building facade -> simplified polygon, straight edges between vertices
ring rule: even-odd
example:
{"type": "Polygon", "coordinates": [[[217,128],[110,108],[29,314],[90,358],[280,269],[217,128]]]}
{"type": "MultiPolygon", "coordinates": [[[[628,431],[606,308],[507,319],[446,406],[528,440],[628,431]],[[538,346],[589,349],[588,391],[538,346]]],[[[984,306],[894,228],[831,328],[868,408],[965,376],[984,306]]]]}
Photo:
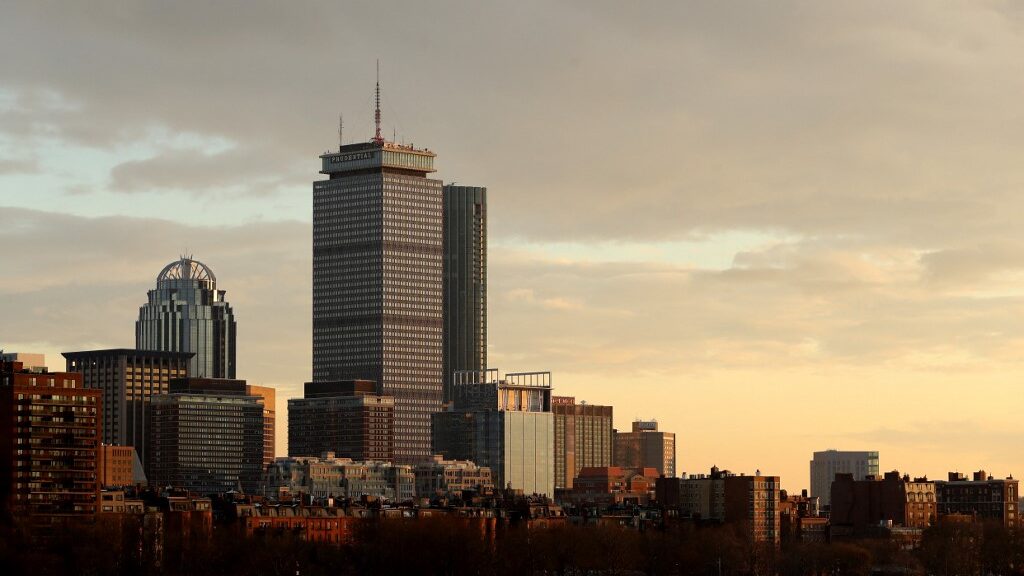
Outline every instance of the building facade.
{"type": "Polygon", "coordinates": [[[289,452],[290,457],[315,456],[330,452],[341,458],[350,458],[357,461],[370,460],[391,461],[394,455],[395,397],[378,394],[376,383],[366,380],[311,382],[305,384],[305,398],[288,400],[289,452]]]}
{"type": "Polygon", "coordinates": [[[433,169],[434,152],[375,139],[371,142],[341,146],[337,152],[323,153],[321,173],[329,178],[313,183],[313,381],[364,379],[377,382],[382,393],[395,398],[394,460],[402,464],[430,459],[431,415],[442,408],[442,284],[443,214],[441,181],[426,177],[433,169]]]}
{"type": "Polygon", "coordinates": [[[458,496],[464,491],[490,492],[494,487],[491,470],[467,460],[447,460],[436,454],[430,461],[419,463],[412,468],[416,481],[416,495],[421,498],[458,496]]]}
{"type": "Polygon", "coordinates": [[[479,371],[487,368],[487,188],[480,187],[445,185],[443,189],[443,335],[444,339],[443,368],[445,401],[450,400],[452,379],[456,371],[479,371]]]}
{"type": "Polygon", "coordinates": [[[1008,528],[1017,527],[1019,523],[1019,481],[1012,478],[1000,479],[987,475],[985,470],[974,472],[970,480],[962,473],[950,472],[947,481],[936,481],[937,512],[938,516],[959,515],[968,516],[974,519],[995,521],[1008,528]]]}
{"type": "Polygon", "coordinates": [[[236,324],[232,308],[225,300],[226,291],[217,288],[217,280],[211,269],[202,262],[185,257],[164,267],[157,277],[156,288],[148,292],[148,302],[140,307],[139,318],[136,323],[136,349],[193,353],[188,368],[188,376],[193,377],[234,379],[236,372],[236,324]]]}
{"type": "Polygon", "coordinates": [[[246,393],[251,396],[259,397],[262,401],[263,407],[264,438],[263,455],[263,468],[272,463],[276,456],[276,390],[270,387],[253,385],[247,385],[246,389],[246,393]]]}
{"type": "Polygon", "coordinates": [[[219,493],[240,489],[247,493],[257,493],[263,470],[264,438],[263,406],[258,397],[247,394],[245,380],[195,378],[172,380],[167,394],[154,396],[150,404],[149,464],[146,472],[150,485],[161,488],[171,486],[204,494],[219,493]]]}
{"type": "Polygon", "coordinates": [[[857,536],[878,528],[897,528],[924,529],[936,522],[937,510],[935,482],[922,478],[911,479],[908,475],[901,476],[896,470],[880,476],[870,476],[863,480],[855,480],[852,473],[838,473],[831,485],[831,499],[830,520],[834,536],[857,536]]]}
{"type": "Polygon", "coordinates": [[[613,460],[615,466],[638,469],[651,467],[658,470],[660,474],[670,477],[676,476],[676,449],[675,434],[658,430],[658,425],[656,421],[644,421],[638,420],[633,422],[631,432],[614,432],[614,451],[613,460]]]}
{"type": "Polygon", "coordinates": [[[99,420],[102,399],[100,390],[84,389],[81,373],[25,371],[21,362],[0,362],[0,492],[0,506],[16,513],[47,517],[92,515],[96,512],[98,488],[97,461],[100,444],[99,420]]]}
{"type": "Polygon", "coordinates": [[[135,450],[132,446],[119,446],[102,444],[98,453],[98,478],[101,488],[128,487],[146,483],[142,468],[135,450]]]}
{"type": "Polygon", "coordinates": [[[810,462],[810,495],[818,497],[822,506],[828,506],[831,502],[831,484],[834,480],[836,475],[840,473],[853,475],[854,480],[864,480],[870,476],[879,476],[879,453],[875,451],[840,451],[831,449],[824,451],[815,451],[810,462]]]}
{"type": "Polygon", "coordinates": [[[415,477],[411,466],[379,461],[355,461],[349,458],[339,458],[329,452],[319,457],[299,457],[279,458],[267,469],[264,479],[264,495],[269,498],[288,500],[306,496],[315,501],[322,501],[329,498],[354,500],[366,497],[394,502],[407,502],[415,498],[415,477]]]}
{"type": "Polygon", "coordinates": [[[187,377],[190,360],[195,354],[188,352],[170,352],[124,349],[110,349],[63,353],[67,371],[81,373],[85,388],[102,390],[101,432],[103,444],[134,447],[144,466],[147,461],[148,406],[153,396],[166,393],[171,379],[187,377]]]}
{"type": "Polygon", "coordinates": [[[433,422],[434,451],[448,459],[469,460],[491,469],[496,487],[520,490],[527,494],[554,495],[554,422],[551,410],[551,381],[549,372],[510,373],[500,380],[496,369],[476,372],[457,372],[454,379],[453,400],[448,410],[434,415],[433,422]]]}
{"type": "Polygon", "coordinates": [[[611,406],[594,405],[583,403],[577,404],[574,397],[552,396],[552,412],[554,416],[555,437],[554,446],[555,488],[572,488],[574,479],[583,467],[604,468],[612,465],[613,443],[613,410],[611,406]]]}

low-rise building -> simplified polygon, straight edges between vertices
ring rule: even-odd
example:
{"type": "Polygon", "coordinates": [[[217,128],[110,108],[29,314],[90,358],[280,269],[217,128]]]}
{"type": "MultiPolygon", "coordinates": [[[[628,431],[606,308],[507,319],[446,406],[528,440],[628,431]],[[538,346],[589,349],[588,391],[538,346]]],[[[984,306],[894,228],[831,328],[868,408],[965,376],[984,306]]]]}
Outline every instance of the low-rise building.
{"type": "Polygon", "coordinates": [[[902,476],[896,471],[885,473],[883,477],[870,476],[864,480],[855,480],[853,474],[837,474],[831,486],[831,502],[830,519],[833,536],[859,535],[880,528],[890,529],[896,527],[921,530],[930,526],[935,522],[937,513],[935,483],[924,477],[912,479],[907,475],[902,476]]]}
{"type": "Polygon", "coordinates": [[[1019,522],[1018,481],[1010,477],[1003,479],[994,478],[982,470],[973,473],[972,479],[968,479],[966,475],[956,472],[949,472],[947,481],[935,481],[937,508],[938,516],[965,515],[981,520],[994,520],[1007,527],[1017,527],[1019,522]]]}
{"type": "Polygon", "coordinates": [[[617,467],[584,467],[573,481],[572,489],[557,491],[558,499],[563,502],[583,506],[595,506],[600,510],[616,505],[627,504],[637,506],[644,506],[654,499],[655,483],[659,476],[658,471],[652,468],[636,470],[617,467]]]}
{"type": "Polygon", "coordinates": [[[296,499],[304,496],[315,501],[325,501],[329,499],[357,499],[367,497],[396,502],[412,501],[415,496],[415,476],[410,465],[398,465],[382,461],[355,461],[349,458],[338,458],[332,453],[327,453],[320,457],[299,457],[279,458],[268,467],[264,479],[264,493],[268,498],[281,499],[296,499]]]}
{"type": "Polygon", "coordinates": [[[447,496],[458,495],[465,491],[488,492],[494,488],[491,471],[488,467],[481,467],[469,460],[447,460],[439,455],[434,455],[430,461],[419,463],[413,469],[416,486],[416,496],[420,498],[427,498],[435,496],[447,496]]]}

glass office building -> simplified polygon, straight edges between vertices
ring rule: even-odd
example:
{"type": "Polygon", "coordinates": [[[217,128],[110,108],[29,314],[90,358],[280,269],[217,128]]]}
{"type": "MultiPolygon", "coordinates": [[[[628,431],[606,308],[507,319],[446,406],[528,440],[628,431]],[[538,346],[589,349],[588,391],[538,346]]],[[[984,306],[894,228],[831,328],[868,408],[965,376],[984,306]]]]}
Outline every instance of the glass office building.
{"type": "Polygon", "coordinates": [[[136,349],[147,350],[195,353],[189,363],[188,376],[193,377],[216,378],[234,378],[236,373],[236,324],[231,306],[225,300],[226,291],[217,289],[217,280],[211,269],[202,263],[186,257],[164,266],[157,278],[156,289],[148,291],[148,302],[140,308],[139,318],[136,324],[136,349]]]}
{"type": "Polygon", "coordinates": [[[345,145],[321,156],[323,173],[330,178],[313,183],[313,381],[368,380],[378,382],[378,392],[395,398],[394,461],[405,465],[431,458],[431,415],[442,407],[442,183],[430,178],[435,154],[430,151],[382,141],[345,145]]]}
{"type": "Polygon", "coordinates": [[[487,311],[486,288],[487,236],[486,188],[478,187],[446,185],[443,190],[444,211],[443,258],[443,290],[444,348],[443,365],[445,401],[450,401],[453,374],[457,371],[481,371],[487,367],[487,311]]]}

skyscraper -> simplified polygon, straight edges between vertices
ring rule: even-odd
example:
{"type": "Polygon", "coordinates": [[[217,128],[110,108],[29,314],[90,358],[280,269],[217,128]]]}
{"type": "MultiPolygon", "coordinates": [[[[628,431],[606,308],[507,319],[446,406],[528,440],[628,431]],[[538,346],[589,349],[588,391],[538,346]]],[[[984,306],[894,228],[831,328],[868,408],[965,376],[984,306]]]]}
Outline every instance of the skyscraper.
{"type": "Polygon", "coordinates": [[[810,495],[819,497],[821,505],[826,506],[831,505],[831,485],[837,473],[848,473],[853,475],[853,480],[859,481],[864,480],[869,476],[879,476],[879,453],[875,451],[841,451],[830,449],[830,450],[814,452],[810,467],[810,495]]]}
{"type": "Polygon", "coordinates": [[[444,332],[443,376],[446,402],[451,399],[450,389],[454,371],[483,371],[487,365],[487,302],[486,297],[487,233],[486,188],[478,187],[446,185],[443,190],[444,214],[443,246],[444,332]]]}
{"type": "Polygon", "coordinates": [[[148,302],[140,308],[139,318],[136,324],[136,349],[194,353],[189,365],[188,376],[193,377],[218,378],[235,378],[236,325],[232,309],[225,299],[225,290],[217,290],[217,280],[211,269],[204,264],[186,257],[164,266],[157,278],[156,289],[148,291],[148,302]]]}
{"type": "Polygon", "coordinates": [[[313,183],[313,381],[362,379],[376,381],[381,393],[395,397],[395,462],[413,463],[430,458],[430,415],[440,410],[442,399],[442,182],[426,177],[433,169],[434,152],[385,141],[378,135],[369,142],[340,146],[338,151],[322,154],[322,173],[330,178],[313,183]]]}

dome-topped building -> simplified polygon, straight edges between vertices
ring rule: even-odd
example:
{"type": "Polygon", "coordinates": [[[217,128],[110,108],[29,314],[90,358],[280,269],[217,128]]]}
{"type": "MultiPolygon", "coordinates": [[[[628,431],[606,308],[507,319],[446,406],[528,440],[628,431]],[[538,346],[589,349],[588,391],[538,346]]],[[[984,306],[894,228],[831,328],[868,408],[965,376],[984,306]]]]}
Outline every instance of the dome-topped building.
{"type": "Polygon", "coordinates": [[[183,255],[179,260],[172,262],[163,268],[157,277],[156,288],[148,291],[148,302],[140,308],[139,319],[136,324],[136,349],[196,353],[190,362],[188,375],[194,377],[235,378],[236,325],[232,309],[225,299],[225,291],[217,289],[217,278],[207,265],[183,255]]]}

